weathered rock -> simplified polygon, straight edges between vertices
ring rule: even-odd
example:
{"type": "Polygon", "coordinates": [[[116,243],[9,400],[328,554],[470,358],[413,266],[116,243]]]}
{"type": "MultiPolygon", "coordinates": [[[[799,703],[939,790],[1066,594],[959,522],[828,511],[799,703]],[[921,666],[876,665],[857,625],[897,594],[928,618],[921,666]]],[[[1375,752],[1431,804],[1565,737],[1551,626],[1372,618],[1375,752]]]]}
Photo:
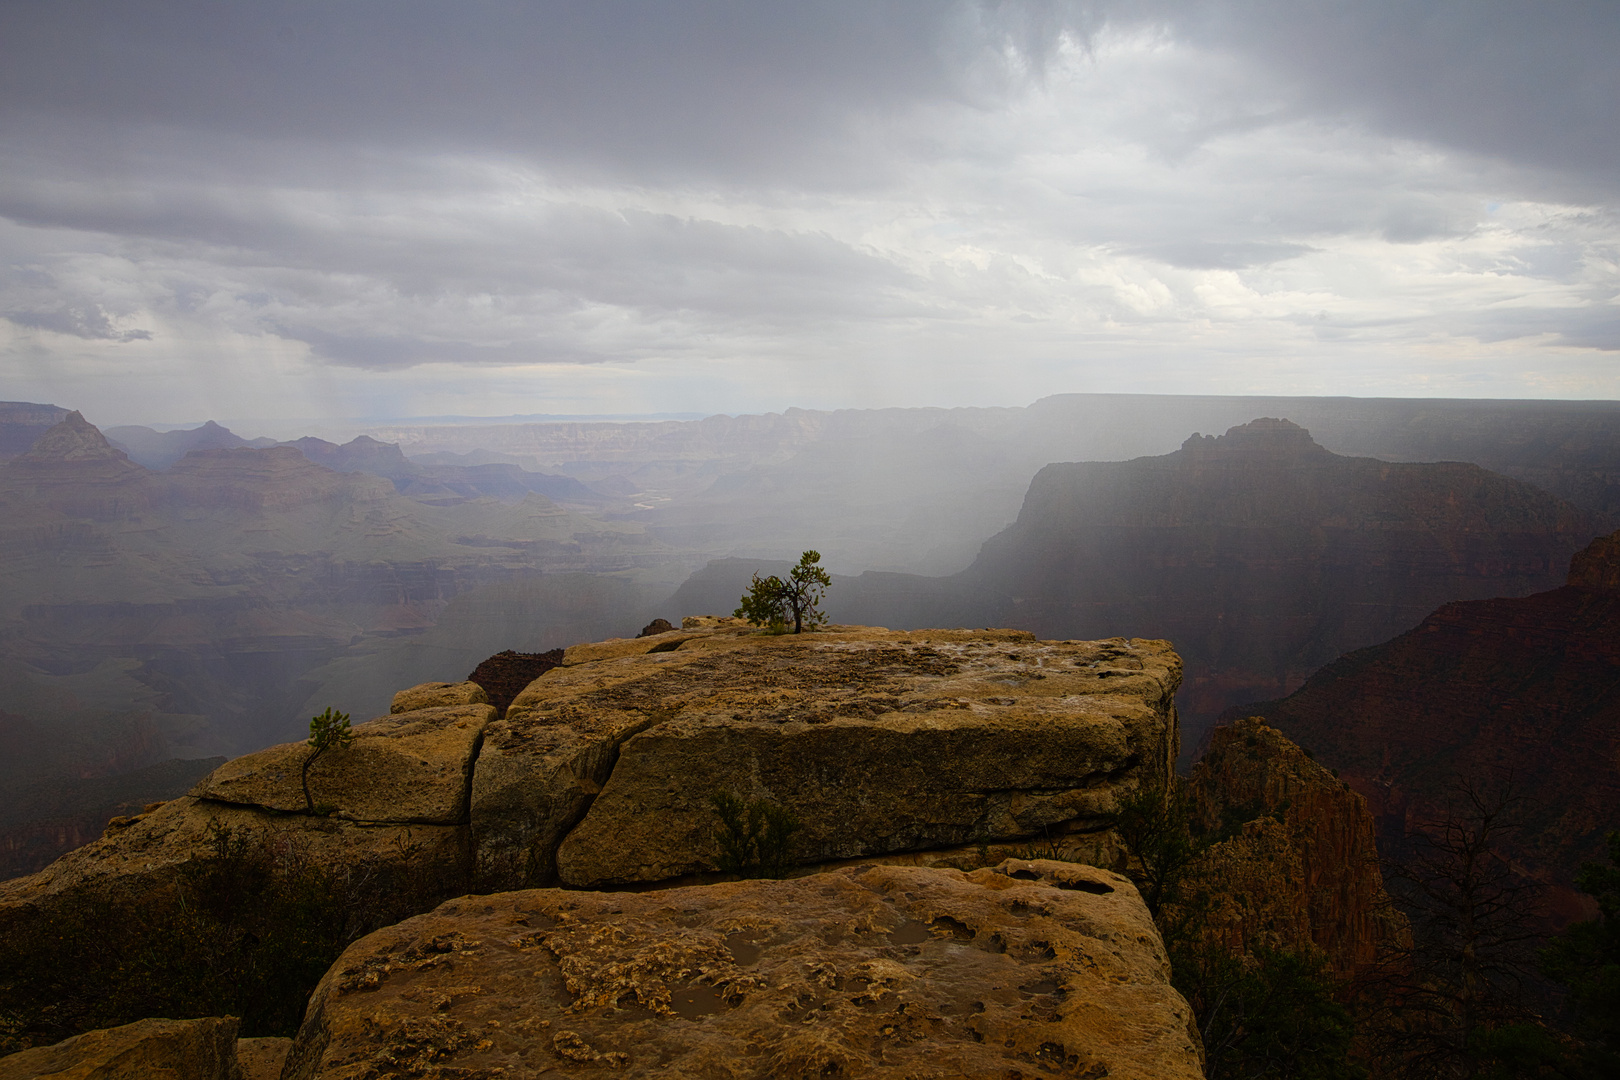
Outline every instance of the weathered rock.
{"type": "Polygon", "coordinates": [[[641,630],[637,637],[642,638],[664,633],[674,630],[676,628],[668,620],[661,618],[656,618],[641,630]]]}
{"type": "Polygon", "coordinates": [[[0,1058],[0,1080],[232,1080],[244,1080],[236,1055],[238,1020],[233,1017],[182,1020],[146,1019],[118,1027],[87,1032],[48,1047],[38,1047],[0,1058]]]}
{"type": "MultiPolygon", "coordinates": [[[[558,873],[567,884],[586,887],[663,880],[718,868],[719,847],[711,795],[719,790],[792,809],[802,824],[792,861],[802,864],[1022,838],[1036,840],[1107,830],[1118,792],[1167,776],[1177,743],[1173,703],[1180,661],[1162,641],[1040,642],[1019,631],[894,631],[834,627],[830,632],[776,637],[729,629],[689,632],[672,652],[646,642],[605,642],[535,684],[514,703],[507,719],[532,728],[565,725],[623,742],[601,793],[558,850],[558,873]]],[[[479,798],[475,792],[474,829],[480,829],[479,798]]]]}
{"type": "Polygon", "coordinates": [[[563,661],[563,650],[555,649],[544,653],[521,653],[510,650],[502,651],[481,662],[469,676],[469,680],[481,686],[488,695],[488,701],[497,709],[497,715],[503,715],[513,700],[534,680],[563,661]]]}
{"type": "Polygon", "coordinates": [[[1364,800],[1280,733],[1254,717],[1215,730],[1208,750],[1188,781],[1198,821],[1204,829],[1217,835],[1233,834],[1212,846],[1199,870],[1216,905],[1204,920],[1206,937],[1222,941],[1235,950],[1250,950],[1255,945],[1299,951],[1321,948],[1336,972],[1346,976],[1375,961],[1381,949],[1400,943],[1407,931],[1383,887],[1373,819],[1364,800]]]}
{"type": "Polygon", "coordinates": [[[475,682],[468,681],[460,683],[433,682],[425,683],[397,692],[392,699],[390,714],[396,714],[429,708],[475,704],[489,704],[489,698],[484,688],[475,682]]]}
{"type": "MultiPolygon", "coordinates": [[[[487,725],[496,713],[488,703],[417,709],[380,718],[355,726],[352,745],[320,754],[309,771],[310,793],[317,808],[332,807],[336,817],[365,821],[452,824],[466,820],[467,799],[473,763],[487,725]]],[[[307,808],[300,775],[311,750],[305,742],[280,745],[230,761],[205,778],[191,793],[200,799],[300,813],[307,808]]]]}
{"type": "Polygon", "coordinates": [[[242,1080],[278,1080],[292,1044],[291,1038],[262,1037],[237,1040],[237,1057],[241,1072],[242,1080]]]}
{"type": "Polygon", "coordinates": [[[111,903],[135,903],[172,883],[185,866],[218,855],[221,835],[229,835],[252,851],[295,853],[310,864],[337,873],[362,873],[388,869],[405,872],[422,882],[443,882],[440,896],[465,890],[464,827],[411,824],[363,824],[330,817],[282,814],[184,797],[163,804],[71,852],[35,874],[0,883],[0,929],[36,912],[49,912],[56,901],[75,895],[92,895],[111,903]]]}
{"type": "Polygon", "coordinates": [[[535,890],[453,900],[431,913],[369,935],[350,947],[317,988],[287,1064],[287,1080],[336,1080],[381,1075],[588,1075],[619,1068],[630,1075],[785,1080],[801,1077],[997,1078],[1046,1074],[1163,1080],[1203,1076],[1185,1002],[1169,985],[1167,959],[1147,910],[1126,878],[1065,862],[1014,862],[972,872],[873,865],[785,881],[749,881],[635,894],[535,890]]]}

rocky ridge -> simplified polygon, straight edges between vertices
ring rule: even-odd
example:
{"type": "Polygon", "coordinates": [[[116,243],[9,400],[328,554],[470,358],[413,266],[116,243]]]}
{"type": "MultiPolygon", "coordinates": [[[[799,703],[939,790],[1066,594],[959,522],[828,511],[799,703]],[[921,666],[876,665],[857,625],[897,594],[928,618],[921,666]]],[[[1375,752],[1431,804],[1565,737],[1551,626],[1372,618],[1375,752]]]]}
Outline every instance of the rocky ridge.
{"type": "Polygon", "coordinates": [[[418,911],[469,889],[507,891],[456,902],[355,944],[318,991],[284,1076],[359,1076],[369,1068],[490,1067],[539,1055],[564,1072],[657,1060],[688,1076],[735,1057],[735,1075],[810,1076],[831,1065],[852,1076],[902,1063],[918,1075],[1003,1076],[1008,1068],[1058,1068],[1126,1076],[1197,1076],[1198,1050],[1151,921],[1127,880],[1107,871],[1056,862],[993,865],[1021,845],[1117,859],[1108,822],[1116,797],[1166,780],[1174,754],[1177,657],[1163,641],[1045,642],[1011,631],[895,631],[843,626],[800,636],[765,635],[732,619],[700,618],[666,633],[572,647],[499,717],[477,684],[426,684],[398,693],[392,714],[355,726],[352,746],[322,755],[308,771],[313,816],[301,788],[308,747],[293,743],[227,762],[185,796],[110,825],[106,836],[30,877],[0,884],[0,936],[17,936],[74,898],[145,908],[196,866],[233,845],[279,852],[390,893],[411,882],[418,911]],[[681,887],[686,880],[715,881],[720,846],[709,793],[723,790],[791,809],[803,823],[793,879],[681,887]],[[554,880],[577,885],[659,887],[652,894],[510,889],[554,880]],[[535,988],[536,961],[561,974],[535,988]]]}

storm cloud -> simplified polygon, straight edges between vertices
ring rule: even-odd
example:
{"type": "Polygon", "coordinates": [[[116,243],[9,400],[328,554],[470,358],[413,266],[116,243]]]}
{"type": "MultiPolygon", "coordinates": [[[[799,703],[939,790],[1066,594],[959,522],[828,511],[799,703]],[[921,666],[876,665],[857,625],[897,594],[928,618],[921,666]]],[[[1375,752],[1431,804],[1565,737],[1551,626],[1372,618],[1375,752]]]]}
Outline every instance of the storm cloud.
{"type": "Polygon", "coordinates": [[[104,423],[263,416],[751,410],[789,406],[1008,403],[1063,390],[1616,396],[1620,290],[1619,11],[1613,4],[1403,3],[754,3],[92,2],[18,0],[0,11],[0,356],[8,397],[60,400],[104,423]]]}

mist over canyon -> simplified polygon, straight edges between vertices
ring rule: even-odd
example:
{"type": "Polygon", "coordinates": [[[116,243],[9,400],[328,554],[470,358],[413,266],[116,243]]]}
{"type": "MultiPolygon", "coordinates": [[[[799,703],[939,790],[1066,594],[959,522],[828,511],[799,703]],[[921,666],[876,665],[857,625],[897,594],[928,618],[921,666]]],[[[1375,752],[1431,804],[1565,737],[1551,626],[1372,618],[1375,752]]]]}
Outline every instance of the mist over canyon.
{"type": "Polygon", "coordinates": [[[145,797],[63,799],[60,786],[239,754],[298,737],[312,714],[329,705],[361,717],[381,714],[400,685],[465,678],[484,658],[507,649],[533,653],[635,632],[655,617],[730,613],[753,572],[781,572],[802,549],[817,549],[835,574],[826,609],[835,621],[893,628],[1003,626],[1054,638],[1150,637],[1172,640],[1188,665],[1180,696],[1185,764],[1222,710],[1288,694],[1343,653],[1399,636],[1444,603],[1532,594],[1561,586],[1572,554],[1620,523],[1620,406],[1601,402],[1499,402],[1061,395],[1020,409],[802,411],[685,422],[390,425],[347,438],[251,439],[211,424],[188,430],[114,429],[109,437],[66,408],[18,403],[0,406],[5,573],[0,625],[6,755],[0,811],[16,873],[93,834],[109,810],[145,797]]]}

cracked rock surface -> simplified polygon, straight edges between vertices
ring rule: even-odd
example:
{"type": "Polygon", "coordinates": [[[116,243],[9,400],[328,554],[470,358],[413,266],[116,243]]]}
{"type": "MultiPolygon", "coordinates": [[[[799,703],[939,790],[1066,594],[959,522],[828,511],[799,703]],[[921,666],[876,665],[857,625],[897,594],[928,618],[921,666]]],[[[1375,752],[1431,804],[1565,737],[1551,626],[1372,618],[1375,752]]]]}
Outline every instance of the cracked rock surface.
{"type": "Polygon", "coordinates": [[[946,1078],[1057,1075],[1168,1080],[1202,1076],[1184,1001],[1169,985],[1167,960],[1146,908],[1126,878],[1094,868],[1059,862],[1012,860],[978,871],[871,865],[781,881],[748,881],[629,894],[540,889],[460,899],[362,939],[348,949],[317,988],[283,1074],[287,1080],[334,1080],[396,1074],[470,1077],[623,1074],[697,1078],[895,1077],[946,1078]]]}

